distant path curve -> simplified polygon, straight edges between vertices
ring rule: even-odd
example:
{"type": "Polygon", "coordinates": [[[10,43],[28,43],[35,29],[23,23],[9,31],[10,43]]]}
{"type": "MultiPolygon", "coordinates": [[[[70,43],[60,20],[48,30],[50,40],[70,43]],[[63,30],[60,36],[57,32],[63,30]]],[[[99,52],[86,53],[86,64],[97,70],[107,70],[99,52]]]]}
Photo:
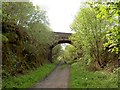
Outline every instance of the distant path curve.
{"type": "Polygon", "coordinates": [[[68,84],[70,71],[70,66],[68,65],[63,65],[60,63],[52,73],[46,78],[42,81],[37,83],[33,88],[68,88],[68,84]]]}

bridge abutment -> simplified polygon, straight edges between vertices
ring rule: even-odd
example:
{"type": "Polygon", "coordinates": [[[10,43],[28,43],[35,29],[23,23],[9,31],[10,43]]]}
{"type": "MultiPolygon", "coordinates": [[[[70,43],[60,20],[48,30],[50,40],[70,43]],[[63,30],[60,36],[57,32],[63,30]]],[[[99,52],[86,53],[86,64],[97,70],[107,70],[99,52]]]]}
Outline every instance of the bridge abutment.
{"type": "Polygon", "coordinates": [[[52,58],[52,49],[51,46],[48,54],[48,60],[52,63],[53,63],[52,58]]]}

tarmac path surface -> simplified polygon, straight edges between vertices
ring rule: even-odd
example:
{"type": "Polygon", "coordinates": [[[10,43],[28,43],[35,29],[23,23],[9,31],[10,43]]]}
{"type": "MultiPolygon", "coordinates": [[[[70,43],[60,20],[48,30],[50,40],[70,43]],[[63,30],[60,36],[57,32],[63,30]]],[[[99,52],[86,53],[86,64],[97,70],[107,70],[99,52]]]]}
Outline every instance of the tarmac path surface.
{"type": "Polygon", "coordinates": [[[47,77],[43,80],[42,81],[37,83],[34,87],[35,88],[68,88],[68,84],[70,71],[70,66],[69,65],[65,65],[59,64],[50,75],[47,76],[49,77],[47,77]]]}

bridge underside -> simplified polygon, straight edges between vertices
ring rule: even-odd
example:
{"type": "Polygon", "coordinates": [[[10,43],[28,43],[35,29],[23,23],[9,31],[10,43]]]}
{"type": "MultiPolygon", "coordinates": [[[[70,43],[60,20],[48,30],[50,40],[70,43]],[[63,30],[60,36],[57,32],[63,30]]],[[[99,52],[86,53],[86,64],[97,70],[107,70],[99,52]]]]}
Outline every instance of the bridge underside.
{"type": "Polygon", "coordinates": [[[62,40],[64,39],[60,40],[52,45],[51,47],[50,45],[50,52],[48,54],[48,59],[52,64],[52,50],[55,46],[59,44],[66,43],[73,44],[70,42],[72,41],[68,39],[62,40]]]}
{"type": "Polygon", "coordinates": [[[65,40],[60,40],[59,39],[58,44],[64,43],[68,43],[71,44],[71,40],[67,40],[69,39],[65,40]]]}
{"type": "Polygon", "coordinates": [[[51,44],[50,48],[54,48],[56,45],[64,43],[68,43],[71,44],[71,40],[66,39],[64,40],[60,40],[52,45],[51,44]]]}

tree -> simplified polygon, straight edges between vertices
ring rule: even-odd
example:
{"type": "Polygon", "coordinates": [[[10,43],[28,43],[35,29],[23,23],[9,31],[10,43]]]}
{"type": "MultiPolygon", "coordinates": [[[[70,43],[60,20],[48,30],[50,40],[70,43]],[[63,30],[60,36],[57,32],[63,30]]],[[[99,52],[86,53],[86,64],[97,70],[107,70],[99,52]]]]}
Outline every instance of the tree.
{"type": "Polygon", "coordinates": [[[112,63],[114,56],[114,61],[115,63],[118,59],[117,56],[118,58],[119,48],[119,36],[120,36],[118,28],[118,20],[117,16],[119,12],[118,9],[119,4],[118,2],[112,3],[114,2],[106,2],[96,1],[92,0],[91,2],[87,2],[85,7],[81,8],[79,12],[77,14],[75,18],[75,19],[71,25],[71,29],[75,31],[75,32],[71,37],[71,39],[73,43],[76,47],[78,51],[76,52],[81,52],[83,62],[85,62],[85,64],[90,65],[91,63],[95,63],[99,64],[96,66],[99,67],[103,68],[111,62],[112,63]],[[113,52],[108,52],[111,51],[113,52]],[[105,56],[107,55],[108,57],[105,56]],[[116,51],[116,55],[115,53],[116,51]]]}
{"type": "MultiPolygon", "coordinates": [[[[54,44],[55,38],[54,33],[53,33],[51,28],[49,26],[48,19],[46,13],[47,12],[41,9],[41,8],[37,6],[33,6],[33,4],[29,2],[3,2],[2,5],[2,35],[0,35],[0,36],[4,37],[2,39],[3,45],[2,43],[3,57],[4,61],[2,62],[3,64],[3,70],[6,71],[2,73],[5,75],[15,75],[18,73],[24,73],[26,70],[39,67],[39,66],[44,65],[44,63],[50,62],[46,59],[48,59],[48,53],[50,45],[52,45],[53,42],[54,44]],[[8,66],[9,63],[9,68],[8,66]]],[[[55,52],[55,53],[59,51],[59,47],[58,50],[53,51],[55,52]]]]}
{"type": "Polygon", "coordinates": [[[75,45],[81,48],[83,53],[84,58],[87,64],[88,64],[93,60],[92,58],[94,57],[94,60],[97,60],[101,67],[101,62],[100,53],[102,53],[103,46],[102,44],[104,41],[105,30],[104,29],[105,24],[103,20],[99,19],[97,19],[95,10],[91,8],[87,7],[88,8],[82,8],[78,13],[74,21],[71,26],[72,30],[76,31],[75,35],[72,37],[70,38],[73,39],[77,40],[72,42],[76,42],[74,43],[79,45],[75,45]]]}
{"type": "Polygon", "coordinates": [[[61,56],[60,54],[59,59],[62,61],[66,61],[67,63],[71,63],[75,62],[75,61],[77,58],[76,48],[75,47],[71,45],[68,45],[66,46],[64,51],[62,51],[61,56]]]}
{"type": "Polygon", "coordinates": [[[89,6],[90,4],[93,9],[94,7],[94,11],[95,10],[97,14],[97,18],[100,19],[107,21],[107,23],[105,27],[106,31],[106,42],[104,44],[105,47],[109,48],[109,51],[114,52],[116,52],[116,54],[120,53],[120,31],[119,24],[120,8],[120,4],[119,0],[114,0],[110,1],[108,0],[105,2],[100,1],[94,2],[96,1],[90,2],[89,1],[89,6]]]}

